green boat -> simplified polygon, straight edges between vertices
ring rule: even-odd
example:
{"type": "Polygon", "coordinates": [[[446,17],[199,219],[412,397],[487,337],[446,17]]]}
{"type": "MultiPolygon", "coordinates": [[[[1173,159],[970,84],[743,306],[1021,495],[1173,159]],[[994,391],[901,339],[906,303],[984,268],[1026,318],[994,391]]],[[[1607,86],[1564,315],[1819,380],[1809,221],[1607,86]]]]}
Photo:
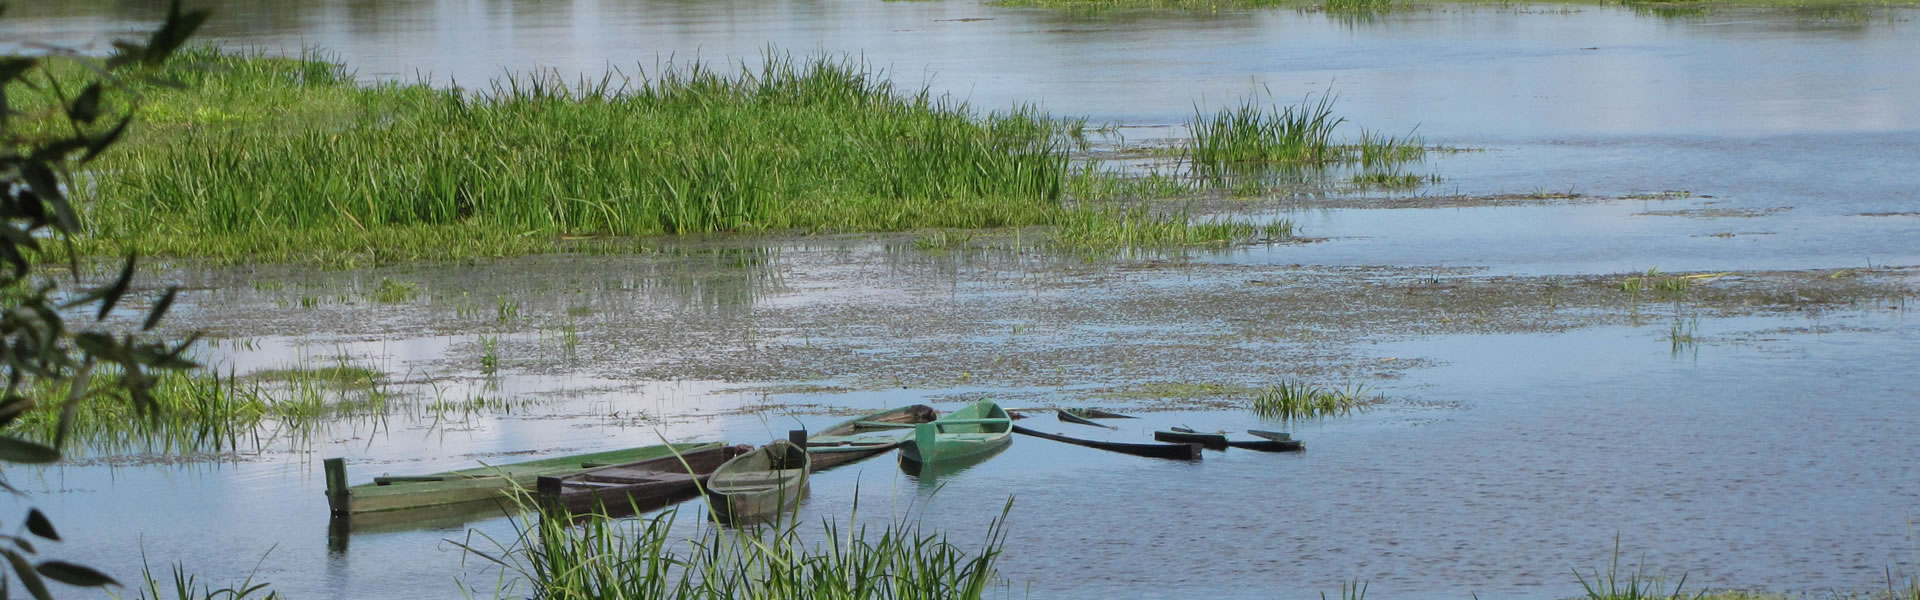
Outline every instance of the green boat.
{"type": "Polygon", "coordinates": [[[705,491],[714,518],[721,523],[738,523],[774,516],[794,510],[807,490],[811,456],[803,448],[786,440],[777,440],[769,444],[731,459],[714,470],[707,483],[705,491]]]}
{"type": "Polygon", "coordinates": [[[402,511],[502,499],[521,489],[531,489],[540,476],[564,476],[595,467],[632,462],[669,455],[677,451],[682,453],[717,445],[717,443],[680,443],[549,458],[504,465],[493,465],[418,476],[378,476],[370,483],[348,487],[344,459],[336,458],[324,460],[329,510],[336,517],[393,511],[402,511]]]}
{"type": "Polygon", "coordinates": [[[901,461],[911,463],[934,463],[958,459],[995,451],[1010,444],[1012,433],[1012,422],[1007,412],[991,400],[983,399],[973,404],[944,416],[932,422],[916,425],[913,440],[900,446],[901,461]]]}
{"type": "Polygon", "coordinates": [[[938,411],[927,406],[917,404],[900,408],[870,414],[837,424],[807,438],[807,449],[811,457],[811,469],[816,472],[864,459],[891,450],[905,442],[906,435],[917,424],[930,422],[939,417],[938,411]]]}

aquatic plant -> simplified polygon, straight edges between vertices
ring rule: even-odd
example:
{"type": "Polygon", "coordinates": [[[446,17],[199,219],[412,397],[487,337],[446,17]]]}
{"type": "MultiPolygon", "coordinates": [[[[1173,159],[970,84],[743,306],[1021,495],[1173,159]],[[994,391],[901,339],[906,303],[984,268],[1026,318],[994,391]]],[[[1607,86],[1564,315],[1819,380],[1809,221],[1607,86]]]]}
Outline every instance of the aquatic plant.
{"type": "Polygon", "coordinates": [[[1282,107],[1276,104],[1263,105],[1254,97],[1244,99],[1240,104],[1209,113],[1196,106],[1194,117],[1188,124],[1192,139],[1190,154],[1195,165],[1216,167],[1235,163],[1264,162],[1326,162],[1341,158],[1332,139],[1333,131],[1346,120],[1333,115],[1334,94],[1322,94],[1317,102],[1310,95],[1303,104],[1282,107]]]}
{"type": "Polygon", "coordinates": [[[384,278],[379,283],[371,296],[375,302],[386,304],[401,303],[411,301],[419,296],[419,285],[411,282],[402,282],[384,278]]]}
{"type": "Polygon", "coordinates": [[[1336,389],[1318,386],[1296,380],[1289,380],[1262,388],[1255,393],[1252,403],[1252,410],[1261,417],[1287,420],[1340,415],[1345,415],[1379,400],[1362,384],[1349,384],[1345,387],[1336,389]]]}
{"type": "Polygon", "coordinates": [[[1697,599],[1704,596],[1704,592],[1689,596],[1683,593],[1686,576],[1682,575],[1679,581],[1669,591],[1661,578],[1646,574],[1644,570],[1644,562],[1622,578],[1619,568],[1619,542],[1616,536],[1614,551],[1608,565],[1608,570],[1603,576],[1597,568],[1593,570],[1591,581],[1577,569],[1573,570],[1588,600],[1683,600],[1689,598],[1697,599]]]}
{"type": "Polygon", "coordinates": [[[1197,222],[1182,218],[1163,218],[1152,216],[1143,206],[1129,209],[1075,211],[1054,229],[1052,243],[1057,247],[1073,250],[1197,246],[1220,246],[1242,243],[1284,241],[1293,238],[1293,222],[1283,219],[1259,225],[1244,222],[1220,220],[1197,222]]]}
{"type": "Polygon", "coordinates": [[[492,81],[483,95],[416,84],[355,85],[340,66],[316,56],[276,60],[201,48],[178,62],[212,64],[205,74],[186,78],[189,90],[150,89],[152,125],[133,138],[126,153],[101,168],[100,184],[86,190],[99,236],[126,238],[135,249],[166,254],[273,257],[304,251],[376,253],[371,262],[437,255],[528,251],[593,236],[726,231],[838,231],[1045,224],[1057,217],[1069,168],[1066,150],[1084,123],[1048,118],[1029,106],[982,114],[961,102],[920,90],[898,90],[886,75],[848,57],[799,58],[770,51],[760,67],[718,68],[700,63],[667,63],[630,79],[616,74],[569,84],[548,73],[519,74],[492,81]]]}
{"type": "MultiPolygon", "coordinates": [[[[270,583],[265,582],[255,583],[254,578],[258,573],[259,565],[238,583],[215,589],[212,584],[202,580],[197,574],[189,573],[184,562],[175,562],[170,571],[170,577],[166,584],[154,573],[143,548],[141,555],[141,583],[134,587],[138,600],[277,600],[282,597],[270,588],[270,583]]],[[[263,554],[261,562],[266,561],[263,554]]],[[[109,593],[117,599],[118,595],[109,593]]]]}
{"type": "Polygon", "coordinates": [[[981,549],[972,553],[952,543],[947,535],[924,532],[918,522],[902,520],[889,523],[876,534],[862,526],[844,532],[834,521],[823,522],[822,543],[810,543],[796,525],[775,523],[734,530],[705,523],[689,537],[677,540],[674,528],[680,509],[649,517],[621,520],[589,515],[577,526],[568,518],[540,517],[537,511],[521,513],[516,540],[493,552],[479,550],[473,537],[460,546],[530,583],[532,597],[546,599],[652,598],[671,599],[716,598],[858,600],[927,599],[978,599],[998,580],[994,566],[1004,544],[1007,507],[989,525],[981,549]]]}

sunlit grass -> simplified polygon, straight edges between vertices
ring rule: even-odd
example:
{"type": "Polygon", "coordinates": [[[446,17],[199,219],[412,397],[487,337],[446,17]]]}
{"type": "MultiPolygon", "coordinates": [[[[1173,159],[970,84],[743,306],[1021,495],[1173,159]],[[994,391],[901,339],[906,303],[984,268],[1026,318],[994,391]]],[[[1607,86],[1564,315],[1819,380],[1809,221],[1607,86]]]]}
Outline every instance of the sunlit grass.
{"type": "Polygon", "coordinates": [[[1331,388],[1319,386],[1296,380],[1290,380],[1262,388],[1255,393],[1252,403],[1252,410],[1258,415],[1264,418],[1287,420],[1346,415],[1381,400],[1365,386],[1360,384],[1350,384],[1343,388],[1331,388]]]}
{"type": "Polygon", "coordinates": [[[617,76],[568,83],[544,74],[523,74],[494,81],[482,95],[415,84],[355,85],[334,65],[305,60],[244,57],[204,50],[182,57],[182,63],[212,63],[202,74],[182,70],[186,90],[154,89],[141,112],[148,123],[102,164],[99,185],[86,191],[97,238],[147,254],[264,258],[369,253],[368,262],[545,251],[585,238],[702,232],[800,231],[885,231],[926,227],[969,228],[1046,224],[1059,216],[1071,148],[1085,122],[1050,118],[1026,106],[982,114],[959,100],[895,87],[886,76],[851,58],[770,56],[757,68],[670,62],[628,80],[617,76]]]}
{"type": "Polygon", "coordinates": [[[1198,246],[1221,246],[1243,243],[1287,241],[1293,237],[1293,224],[1285,219],[1265,224],[1220,220],[1195,222],[1184,219],[1172,219],[1153,216],[1143,209],[1101,211],[1076,211],[1055,228],[1053,244],[1064,249],[1096,249],[1198,246]]]}
{"type": "MultiPolygon", "coordinates": [[[[473,539],[463,545],[470,553],[495,563],[530,586],[531,597],[554,600],[628,598],[691,599],[695,598],[860,600],[925,599],[977,600],[1000,581],[995,566],[1004,546],[1006,509],[990,523],[977,551],[954,544],[946,533],[925,532],[917,521],[895,520],[876,532],[859,525],[844,531],[835,522],[824,522],[818,542],[808,541],[797,525],[778,523],[734,530],[703,523],[690,535],[675,528],[679,509],[652,517],[617,519],[591,516],[575,526],[570,519],[527,516],[516,522],[518,539],[484,549],[473,539]]],[[[503,595],[523,594],[504,585],[503,595]]]]}

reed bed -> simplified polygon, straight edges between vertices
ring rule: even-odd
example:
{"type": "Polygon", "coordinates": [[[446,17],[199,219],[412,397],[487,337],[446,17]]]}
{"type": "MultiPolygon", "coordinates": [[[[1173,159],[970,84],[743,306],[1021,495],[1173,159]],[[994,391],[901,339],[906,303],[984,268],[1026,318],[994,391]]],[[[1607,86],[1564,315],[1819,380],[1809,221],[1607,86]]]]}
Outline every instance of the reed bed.
{"type": "Polygon", "coordinates": [[[824,523],[823,542],[809,542],[795,525],[778,523],[743,529],[726,529],[707,523],[690,536],[675,531],[678,509],[656,516],[631,519],[588,518],[576,526],[565,519],[528,516],[518,523],[519,538],[496,554],[462,544],[469,552],[494,562],[531,585],[530,597],[543,600],[660,599],[748,599],[897,600],[978,599],[999,580],[994,565],[1004,544],[1006,508],[989,526],[979,551],[963,549],[944,534],[924,532],[919,524],[898,520],[876,532],[857,526],[843,531],[835,522],[824,523]]]}
{"type": "Polygon", "coordinates": [[[1246,98],[1236,104],[1208,112],[1196,106],[1194,115],[1187,125],[1193,139],[1188,153],[1195,176],[1203,180],[1246,179],[1258,174],[1289,181],[1310,179],[1313,172],[1340,165],[1359,165],[1377,172],[1424,159],[1428,148],[1418,135],[1392,136],[1362,130],[1356,143],[1337,141],[1334,134],[1347,120],[1335,115],[1336,94],[1326,93],[1308,97],[1299,104],[1282,106],[1269,100],[1264,101],[1258,96],[1246,98]]]}
{"type": "Polygon", "coordinates": [[[265,59],[202,49],[177,59],[188,90],[151,89],[140,112],[147,125],[105,162],[85,198],[96,238],[122,240],[145,254],[279,255],[377,242],[399,242],[395,255],[433,254],[441,241],[478,231],[491,238],[612,236],[737,231],[867,231],[935,227],[978,228],[1049,223],[1058,217],[1069,167],[1067,151],[1084,122],[1048,118],[1029,107],[979,114],[961,101],[896,87],[885,76],[852,59],[768,54],[759,67],[716,68],[700,63],[670,63],[636,76],[566,82],[550,74],[513,75],[490,83],[481,93],[411,84],[355,85],[338,65],[317,58],[265,59]],[[423,232],[430,238],[409,244],[400,239],[423,232]]]}
{"type": "Polygon", "coordinates": [[[1346,415],[1379,401],[1364,385],[1352,384],[1342,388],[1324,387],[1291,380],[1262,388],[1255,393],[1252,403],[1252,410],[1262,418],[1290,420],[1346,415]]]}

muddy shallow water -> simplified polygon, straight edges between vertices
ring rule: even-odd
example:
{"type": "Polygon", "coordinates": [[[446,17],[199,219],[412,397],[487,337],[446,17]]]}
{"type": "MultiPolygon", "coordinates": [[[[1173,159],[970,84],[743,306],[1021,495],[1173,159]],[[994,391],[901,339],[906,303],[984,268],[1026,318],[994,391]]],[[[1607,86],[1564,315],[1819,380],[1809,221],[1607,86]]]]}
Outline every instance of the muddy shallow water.
{"type": "MultiPolygon", "coordinates": [[[[799,423],[818,428],[857,410],[994,395],[1012,406],[1103,404],[1145,417],[1110,434],[1043,422],[1047,430],[1143,441],[1152,427],[1289,428],[1309,445],[1301,455],[1211,454],[1200,464],[1168,464],[1025,439],[973,469],[922,482],[883,458],[819,476],[802,518],[848,518],[856,488],[864,518],[913,515],[971,545],[1010,495],[1015,498],[1004,570],[1015,597],[1308,597],[1358,577],[1387,598],[1563,597],[1580,591],[1570,570],[1604,567],[1617,536],[1624,560],[1701,585],[1800,591],[1877,588],[1885,571],[1919,569],[1920,447],[1911,365],[1920,360],[1914,305],[1920,206],[1910,168],[1920,157],[1912,11],[1828,14],[1734,11],[1667,19],[1610,7],[1446,7],[1355,21],[1291,11],[1190,16],[1056,13],[959,3],[817,3],[229,3],[209,29],[212,40],[271,48],[329,47],[365,76],[481,80],[507,69],[597,70],[670,55],[752,59],[762,46],[859,52],[909,83],[924,79],[989,109],[1034,100],[1057,112],[1154,127],[1127,136],[1175,135],[1192,107],[1269,86],[1283,99],[1333,88],[1350,123],[1466,149],[1418,165],[1442,181],[1405,194],[1357,193],[1207,202],[1201,212],[1239,219],[1292,219],[1313,242],[1093,257],[1051,253],[1023,234],[983,233],[974,249],[916,251],[912,234],[656,244],[653,252],[323,272],[286,267],[164,269],[155,279],[190,286],[169,328],[219,337],[208,356],[233,372],[345,362],[384,371],[383,385],[413,397],[381,419],[353,418],[312,432],[271,432],[236,449],[171,461],[95,448],[76,464],[7,473],[29,502],[48,511],[70,541],[49,553],[133,577],[144,553],[220,580],[250,571],[298,599],[452,596],[456,579],[491,596],[495,575],[444,540],[513,533],[503,518],[414,530],[363,531],[329,550],[319,459],[347,456],[354,481],[497,461],[686,439],[771,440],[799,423]],[[1289,379],[1369,386],[1387,401],[1361,414],[1297,424],[1262,422],[1245,409],[1245,389],[1289,379]],[[1623,290],[1625,278],[1650,270],[1704,274],[1683,293],[1623,290]],[[384,305],[372,297],[382,279],[417,284],[420,297],[384,305]],[[476,411],[427,409],[432,400],[496,402],[476,411]]],[[[10,11],[0,41],[130,27],[139,9],[85,2],[10,11]]]]}

